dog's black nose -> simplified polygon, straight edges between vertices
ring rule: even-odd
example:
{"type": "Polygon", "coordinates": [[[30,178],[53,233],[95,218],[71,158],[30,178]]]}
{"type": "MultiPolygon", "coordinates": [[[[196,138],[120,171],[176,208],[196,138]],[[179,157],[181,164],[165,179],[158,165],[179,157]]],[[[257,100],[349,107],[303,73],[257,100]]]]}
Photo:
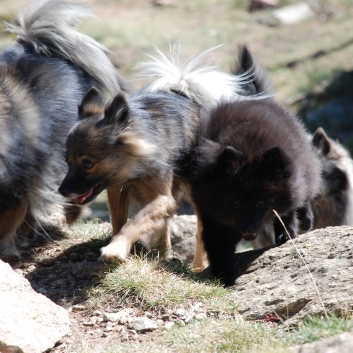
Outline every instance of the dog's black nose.
{"type": "Polygon", "coordinates": [[[67,187],[66,187],[62,185],[61,185],[58,190],[59,193],[65,197],[68,197],[70,194],[67,187]]]}
{"type": "Polygon", "coordinates": [[[246,225],[242,226],[242,233],[255,233],[256,231],[256,227],[254,225],[250,224],[248,225],[246,225]]]}

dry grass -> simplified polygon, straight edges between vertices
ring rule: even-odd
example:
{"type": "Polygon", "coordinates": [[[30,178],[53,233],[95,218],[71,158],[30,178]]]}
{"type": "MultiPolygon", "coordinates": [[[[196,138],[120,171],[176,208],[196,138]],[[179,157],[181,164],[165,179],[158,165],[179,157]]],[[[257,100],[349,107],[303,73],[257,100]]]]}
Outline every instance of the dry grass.
{"type": "MultiPolygon", "coordinates": [[[[166,50],[170,42],[181,42],[186,56],[192,55],[213,46],[223,43],[223,47],[219,52],[219,60],[226,70],[232,65],[237,51],[237,43],[247,43],[256,56],[270,72],[271,77],[278,91],[278,99],[283,102],[289,101],[297,94],[310,89],[336,71],[352,69],[353,44],[351,42],[353,38],[349,36],[353,9],[346,0],[334,1],[319,0],[322,9],[326,5],[333,5],[337,17],[324,23],[315,17],[294,27],[271,27],[258,23],[261,13],[249,14],[246,10],[248,1],[225,0],[221,2],[214,0],[195,1],[179,0],[176,7],[152,7],[146,0],[139,0],[132,3],[127,1],[103,1],[89,1],[97,10],[100,20],[86,22],[83,29],[117,53],[122,71],[126,76],[131,77],[131,68],[138,62],[145,59],[141,52],[151,52],[154,44],[166,50]],[[287,63],[298,62],[292,67],[287,67],[287,63]]],[[[281,1],[283,5],[296,1],[281,1]]]]}

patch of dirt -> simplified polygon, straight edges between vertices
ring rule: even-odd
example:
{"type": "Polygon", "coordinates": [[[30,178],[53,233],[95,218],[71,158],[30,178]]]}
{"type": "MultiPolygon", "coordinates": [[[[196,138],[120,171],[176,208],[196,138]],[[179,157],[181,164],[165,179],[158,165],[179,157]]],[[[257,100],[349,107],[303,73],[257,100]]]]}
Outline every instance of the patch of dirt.
{"type": "MultiPolygon", "coordinates": [[[[110,298],[103,302],[96,302],[88,296],[90,289],[100,283],[105,274],[109,271],[109,267],[100,261],[100,248],[109,242],[109,238],[103,239],[94,239],[90,240],[70,237],[53,237],[52,241],[41,239],[36,240],[30,247],[22,249],[20,259],[8,261],[14,270],[27,278],[35,291],[44,295],[57,304],[65,308],[69,313],[71,324],[71,333],[62,339],[51,351],[52,353],[89,351],[93,348],[110,346],[125,341],[150,341],[155,333],[151,332],[140,334],[133,330],[128,328],[127,323],[106,321],[103,314],[117,312],[128,307],[118,304],[118,298],[110,298]]],[[[131,308],[130,316],[148,316],[155,321],[163,319],[156,314],[142,312],[137,308],[131,308]]],[[[103,227],[108,223],[102,223],[103,227]]]]}

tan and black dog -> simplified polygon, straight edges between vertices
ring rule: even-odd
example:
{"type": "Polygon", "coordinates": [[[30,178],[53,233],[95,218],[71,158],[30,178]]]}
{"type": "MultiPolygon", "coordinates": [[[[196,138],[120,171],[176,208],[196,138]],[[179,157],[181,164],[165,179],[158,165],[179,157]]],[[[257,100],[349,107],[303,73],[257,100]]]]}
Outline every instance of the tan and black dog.
{"type": "Polygon", "coordinates": [[[8,24],[8,30],[18,35],[16,44],[3,52],[0,56],[0,246],[4,250],[13,242],[16,234],[21,235],[25,232],[32,231],[36,227],[40,229],[60,225],[56,223],[66,217],[69,222],[75,220],[80,212],[80,205],[72,205],[56,191],[67,170],[65,159],[65,143],[68,132],[77,120],[77,108],[88,89],[94,85],[114,95],[120,91],[119,83],[125,84],[104,52],[105,49],[91,38],[77,31],[75,25],[79,19],[87,15],[89,10],[75,2],[62,0],[35,1],[23,14],[19,15],[17,24],[8,24]]]}
{"type": "Polygon", "coordinates": [[[229,75],[217,70],[204,59],[209,50],[192,59],[184,65],[180,64],[180,53],[173,46],[170,60],[159,51],[159,56],[141,65],[145,76],[155,76],[154,80],[142,90],[127,98],[121,94],[116,96],[109,104],[105,105],[98,91],[93,88],[87,94],[79,108],[80,120],[69,133],[67,141],[67,161],[70,169],[59,189],[63,195],[75,199],[78,204],[85,204],[93,200],[103,189],[107,188],[114,237],[110,244],[102,249],[102,259],[106,261],[121,261],[126,259],[134,243],[139,240],[149,249],[155,248],[161,251],[170,250],[169,220],[175,211],[181,199],[188,196],[188,179],[193,153],[198,142],[200,122],[200,110],[209,105],[213,105],[223,97],[235,99],[241,90],[241,82],[248,79],[244,76],[229,75]],[[128,205],[133,200],[141,206],[140,210],[127,223],[128,205]]]}

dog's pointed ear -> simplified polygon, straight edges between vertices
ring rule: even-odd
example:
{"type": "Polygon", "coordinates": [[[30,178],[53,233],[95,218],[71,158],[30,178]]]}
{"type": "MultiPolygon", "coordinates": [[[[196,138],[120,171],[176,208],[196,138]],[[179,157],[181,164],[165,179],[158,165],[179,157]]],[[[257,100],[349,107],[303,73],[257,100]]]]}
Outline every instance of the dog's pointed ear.
{"type": "Polygon", "coordinates": [[[269,172],[274,173],[282,172],[283,171],[288,167],[289,163],[290,163],[288,158],[287,157],[279,147],[275,146],[274,146],[265,151],[262,155],[261,159],[265,169],[269,172]]]}
{"type": "Polygon", "coordinates": [[[258,63],[246,45],[239,45],[239,51],[238,58],[236,62],[232,71],[234,75],[240,76],[243,75],[244,77],[244,81],[243,88],[247,95],[255,95],[259,94],[274,95],[274,88],[272,83],[269,78],[267,71],[258,63]]]}
{"type": "Polygon", "coordinates": [[[324,156],[327,156],[329,153],[331,149],[331,144],[329,139],[324,130],[320,127],[314,132],[312,139],[312,143],[317,149],[321,150],[324,156]]]}
{"type": "Polygon", "coordinates": [[[253,57],[248,48],[246,45],[239,45],[239,49],[238,60],[233,71],[234,74],[241,74],[247,71],[249,71],[253,70],[254,66],[254,61],[253,57]]]}
{"type": "Polygon", "coordinates": [[[218,161],[221,166],[227,171],[232,173],[232,174],[237,172],[240,168],[242,165],[244,158],[243,153],[230,146],[226,146],[221,153],[218,158],[218,161]]]}
{"type": "Polygon", "coordinates": [[[78,107],[78,111],[79,119],[83,119],[93,115],[103,113],[105,104],[103,98],[96,87],[91,87],[85,95],[81,103],[78,107]]]}
{"type": "Polygon", "coordinates": [[[105,120],[107,124],[119,123],[120,124],[124,123],[127,119],[129,115],[129,107],[127,102],[123,94],[119,93],[112,101],[109,105],[105,110],[104,119],[105,120]]]}

